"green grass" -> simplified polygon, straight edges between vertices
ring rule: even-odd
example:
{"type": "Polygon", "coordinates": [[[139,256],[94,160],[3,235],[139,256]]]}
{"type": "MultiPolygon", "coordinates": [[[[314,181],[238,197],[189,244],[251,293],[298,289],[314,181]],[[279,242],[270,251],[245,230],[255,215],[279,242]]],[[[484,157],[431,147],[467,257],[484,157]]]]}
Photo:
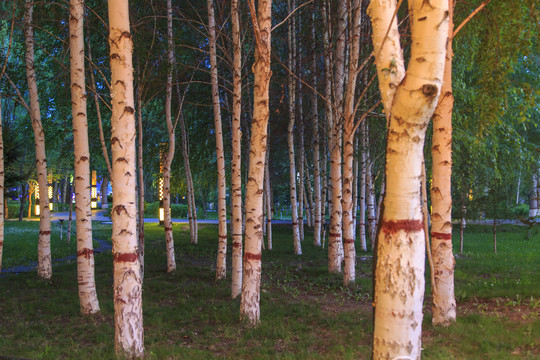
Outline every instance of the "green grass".
{"type": "MultiPolygon", "coordinates": [[[[239,323],[239,300],[230,300],[230,279],[215,283],[215,259],[217,252],[217,225],[200,225],[198,245],[189,244],[189,232],[186,224],[173,225],[178,269],[170,275],[165,272],[166,264],[163,228],[155,224],[145,224],[146,245],[143,301],[146,357],[150,359],[369,359],[371,350],[372,317],[371,312],[371,254],[359,253],[356,285],[344,289],[340,275],[328,274],[326,252],[312,246],[311,233],[307,233],[302,256],[294,256],[290,225],[274,226],[274,250],[263,252],[263,274],[261,288],[261,325],[253,330],[239,323]]],[[[427,301],[424,328],[424,359],[533,359],[539,357],[540,338],[540,296],[536,284],[540,283],[540,237],[537,233],[525,241],[526,230],[520,227],[500,226],[497,256],[492,251],[491,228],[483,226],[468,226],[465,238],[465,254],[457,258],[456,277],[456,292],[459,301],[458,322],[449,328],[432,327],[427,301]]],[[[101,313],[95,316],[80,316],[77,292],[76,266],[72,264],[54,265],[52,282],[40,281],[34,272],[2,277],[0,283],[0,356],[47,359],[114,359],[114,327],[112,293],[112,261],[110,253],[96,254],[96,280],[101,313]]],[[[37,239],[37,222],[7,222],[4,258],[25,262],[35,258],[37,239]]],[[[53,257],[75,251],[73,245],[59,244],[53,228],[53,257]]],[[[110,239],[111,226],[94,224],[94,238],[110,239]]],[[[231,246],[228,251],[230,267],[231,246]]]]}

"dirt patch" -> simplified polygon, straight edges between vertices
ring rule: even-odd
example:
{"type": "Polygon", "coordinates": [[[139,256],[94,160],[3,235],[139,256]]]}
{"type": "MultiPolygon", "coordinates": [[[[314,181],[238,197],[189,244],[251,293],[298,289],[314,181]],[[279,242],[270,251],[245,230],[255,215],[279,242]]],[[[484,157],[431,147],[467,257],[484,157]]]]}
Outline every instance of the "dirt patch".
{"type": "Polygon", "coordinates": [[[524,323],[525,322],[531,322],[540,318],[540,303],[538,300],[530,299],[520,300],[522,299],[498,298],[474,298],[457,304],[458,316],[472,314],[483,314],[494,315],[508,320],[509,321],[524,323]]]}

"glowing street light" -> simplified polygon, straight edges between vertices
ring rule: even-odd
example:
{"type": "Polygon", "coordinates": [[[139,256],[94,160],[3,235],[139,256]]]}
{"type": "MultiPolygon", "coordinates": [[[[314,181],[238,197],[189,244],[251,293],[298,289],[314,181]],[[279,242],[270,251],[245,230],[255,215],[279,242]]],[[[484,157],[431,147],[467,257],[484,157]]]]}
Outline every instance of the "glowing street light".
{"type": "Polygon", "coordinates": [[[39,185],[40,184],[36,183],[35,190],[35,199],[36,203],[35,208],[35,215],[38,216],[40,215],[40,207],[39,203],[40,197],[39,189],[39,185]]]}
{"type": "Polygon", "coordinates": [[[96,170],[93,170],[91,174],[92,174],[91,183],[91,209],[96,209],[97,207],[97,179],[96,170]]]}

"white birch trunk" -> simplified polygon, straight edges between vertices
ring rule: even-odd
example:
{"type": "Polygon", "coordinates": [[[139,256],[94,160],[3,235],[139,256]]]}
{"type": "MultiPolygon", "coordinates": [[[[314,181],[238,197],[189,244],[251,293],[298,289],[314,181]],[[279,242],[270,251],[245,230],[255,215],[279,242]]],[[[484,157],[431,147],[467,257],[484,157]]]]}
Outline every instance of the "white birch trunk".
{"type": "MultiPolygon", "coordinates": [[[[287,137],[289,160],[289,174],[291,211],[293,234],[294,251],[297,256],[302,254],[300,233],[299,226],[299,217],[297,203],[298,203],[296,187],[296,171],[294,145],[295,106],[296,82],[292,74],[288,74],[288,79],[289,101],[288,105],[289,115],[289,120],[287,132],[287,137]]],[[[288,41],[289,47],[288,62],[288,66],[291,70],[295,68],[294,54],[295,42],[295,37],[291,21],[288,24],[288,41]]],[[[288,4],[289,14],[292,10],[291,1],[289,0],[288,4]]]]}
{"type": "Polygon", "coordinates": [[[538,208],[537,188],[538,184],[538,178],[536,173],[533,173],[532,178],[532,184],[529,199],[529,218],[534,218],[537,216],[538,208]]]}
{"type": "Polygon", "coordinates": [[[218,219],[219,223],[218,228],[219,235],[218,244],[218,251],[216,269],[216,280],[224,279],[226,276],[226,262],[227,240],[226,205],[226,200],[225,165],[221,115],[218,82],[216,46],[216,35],[214,11],[214,5],[213,0],[207,0],[208,10],[208,20],[210,67],[211,83],[215,125],[216,143],[217,171],[218,179],[217,183],[218,189],[218,219]]]}
{"type": "Polygon", "coordinates": [[[172,93],[172,77],[175,60],[174,59],[174,47],[172,21],[172,4],[171,0],[167,0],[167,37],[168,49],[167,54],[168,66],[166,86],[165,115],[168,134],[168,149],[163,166],[163,198],[164,220],[164,225],[167,261],[167,272],[171,272],[175,270],[176,266],[171,211],[170,179],[171,175],[171,165],[174,157],[175,147],[175,133],[173,124],[171,111],[172,93]]]}
{"type": "Polygon", "coordinates": [[[238,0],[231,0],[231,6],[233,53],[233,88],[232,121],[232,169],[231,173],[232,207],[232,272],[231,295],[233,299],[239,296],[241,292],[242,280],[242,202],[241,179],[241,126],[240,122],[241,112],[241,90],[242,85],[241,74],[241,56],[240,29],[238,7],[238,0]]]}
{"type": "Polygon", "coordinates": [[[369,149],[369,130],[368,123],[366,123],[366,134],[365,139],[366,147],[365,145],[366,153],[366,204],[367,210],[368,232],[369,238],[371,245],[372,250],[374,250],[377,223],[376,208],[375,186],[373,181],[372,170],[372,164],[371,157],[369,149]]]}
{"type": "Polygon", "coordinates": [[[271,45],[271,12],[272,0],[259,0],[258,8],[256,15],[254,1],[250,0],[249,4],[253,22],[256,42],[255,51],[255,62],[253,66],[254,78],[254,98],[253,117],[251,131],[251,138],[248,180],[246,186],[246,209],[245,242],[242,293],[240,309],[240,318],[253,326],[260,322],[260,292],[261,270],[262,220],[263,215],[262,202],[268,121],[269,117],[269,86],[271,75],[270,63],[271,45]]]}
{"type": "Polygon", "coordinates": [[[136,168],[134,99],[133,92],[132,37],[130,33],[128,0],[108,0],[111,77],[111,91],[112,105],[111,128],[112,165],[113,205],[111,214],[113,223],[112,232],[114,275],[115,345],[116,354],[121,357],[132,358],[142,358],[144,353],[142,305],[142,278],[138,250],[136,194],[136,168]]]}
{"type": "Polygon", "coordinates": [[[91,204],[90,160],[87,115],[87,109],[85,81],[84,46],[83,20],[84,16],[84,0],[70,0],[70,14],[69,25],[70,39],[71,91],[74,149],[74,179],[77,247],[77,259],[78,289],[81,314],[93,314],[100,310],[95,286],[94,265],[94,253],[92,239],[92,219],[91,204]]]}
{"type": "Polygon", "coordinates": [[[362,251],[367,251],[366,230],[366,207],[367,179],[367,162],[365,142],[366,123],[360,125],[362,130],[360,135],[362,138],[361,155],[361,169],[360,182],[361,180],[360,189],[360,211],[358,224],[359,228],[359,238],[362,251]]]}
{"type": "Polygon", "coordinates": [[[141,277],[144,278],[144,261],[145,247],[144,224],[144,204],[145,192],[144,175],[143,152],[143,131],[142,108],[142,87],[139,82],[139,86],[137,93],[137,122],[138,130],[137,145],[138,149],[137,156],[137,171],[138,193],[138,246],[139,258],[141,269],[141,277]]]}
{"type": "Polygon", "coordinates": [[[51,279],[52,275],[52,267],[50,241],[51,229],[49,202],[48,196],[46,196],[48,187],[47,172],[47,162],[45,152],[45,140],[44,131],[42,126],[34,61],[33,8],[33,2],[30,0],[26,0],[25,5],[24,27],[25,39],[25,54],[26,74],[29,91],[31,113],[30,114],[35,141],[36,163],[36,169],[39,187],[41,194],[39,203],[40,207],[40,219],[38,243],[38,276],[43,279],[51,279]]]}
{"type": "Polygon", "coordinates": [[[455,262],[452,249],[452,219],[451,215],[452,205],[451,189],[452,141],[452,114],[454,100],[452,90],[452,45],[454,0],[448,0],[449,13],[448,38],[446,49],[445,67],[440,99],[433,116],[432,165],[433,177],[431,191],[432,219],[431,234],[431,249],[434,271],[433,275],[434,281],[432,288],[432,298],[433,324],[447,326],[456,321],[456,304],[454,292],[454,270],[455,262]]]}
{"type": "MultiPolygon", "coordinates": [[[[420,359],[421,351],[422,307],[424,287],[425,239],[420,190],[425,132],[436,105],[442,83],[448,26],[448,0],[433,0],[426,4],[426,0],[413,0],[409,4],[412,34],[411,59],[406,77],[399,84],[393,97],[388,98],[384,72],[379,73],[381,91],[384,105],[391,117],[389,123],[386,164],[386,192],[377,246],[374,295],[375,317],[373,352],[373,359],[420,359]]],[[[372,2],[369,9],[373,27],[373,39],[375,55],[381,53],[380,47],[394,13],[395,3],[372,2]]],[[[399,32],[392,28],[385,43],[396,45],[395,51],[386,58],[376,55],[377,70],[392,66],[395,61],[398,67],[402,67],[397,59],[401,53],[399,46],[399,32]]]]}

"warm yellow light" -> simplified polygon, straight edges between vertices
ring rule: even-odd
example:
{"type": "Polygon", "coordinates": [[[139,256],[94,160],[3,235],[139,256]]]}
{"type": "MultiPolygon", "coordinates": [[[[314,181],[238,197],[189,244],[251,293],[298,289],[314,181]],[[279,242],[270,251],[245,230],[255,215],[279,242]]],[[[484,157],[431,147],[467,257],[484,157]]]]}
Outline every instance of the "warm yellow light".
{"type": "Polygon", "coordinates": [[[38,200],[40,196],[39,191],[39,186],[40,185],[36,184],[35,189],[35,196],[36,200],[38,200]]]}
{"type": "Polygon", "coordinates": [[[469,193],[468,197],[469,201],[472,201],[473,199],[473,193],[471,188],[469,191],[469,193]]]}
{"type": "Polygon", "coordinates": [[[164,208],[159,208],[159,221],[162,222],[164,221],[164,208]]]}
{"type": "Polygon", "coordinates": [[[49,185],[48,188],[48,198],[51,199],[53,198],[53,189],[52,185],[49,185]]]}
{"type": "Polygon", "coordinates": [[[160,201],[163,200],[163,187],[164,183],[163,178],[160,178],[159,181],[159,199],[160,201]]]}
{"type": "Polygon", "coordinates": [[[51,201],[49,204],[49,210],[52,211],[53,211],[53,204],[51,201]]]}
{"type": "Polygon", "coordinates": [[[40,205],[35,205],[35,215],[38,216],[40,215],[40,205]]]}
{"type": "Polygon", "coordinates": [[[91,198],[97,198],[97,188],[96,186],[92,186],[91,189],[91,198]]]}
{"type": "Polygon", "coordinates": [[[96,209],[97,207],[97,202],[95,201],[91,201],[91,209],[96,209]]]}

